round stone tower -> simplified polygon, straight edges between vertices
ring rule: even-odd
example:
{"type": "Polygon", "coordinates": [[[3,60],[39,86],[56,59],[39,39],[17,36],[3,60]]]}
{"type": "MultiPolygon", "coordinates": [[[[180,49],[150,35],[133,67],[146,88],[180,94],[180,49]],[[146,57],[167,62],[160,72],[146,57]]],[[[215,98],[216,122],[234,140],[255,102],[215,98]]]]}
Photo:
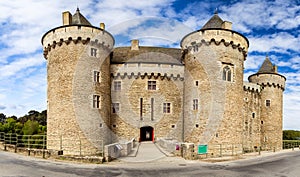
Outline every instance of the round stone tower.
{"type": "Polygon", "coordinates": [[[47,95],[48,106],[47,111],[47,148],[50,149],[63,151],[64,154],[91,154],[100,153],[104,144],[110,143],[110,107],[111,103],[110,94],[110,61],[109,56],[114,44],[114,39],[111,34],[106,31],[103,23],[100,24],[100,28],[91,25],[89,21],[80,13],[78,8],[74,15],[69,12],[63,12],[63,25],[50,30],[42,38],[42,42],[44,50],[44,56],[47,61],[47,80],[48,82],[47,95]]]}
{"type": "Polygon", "coordinates": [[[226,153],[226,146],[230,147],[228,154],[232,152],[232,145],[234,145],[236,152],[241,152],[242,148],[242,129],[243,123],[242,119],[243,91],[243,74],[244,60],[246,59],[249,42],[244,36],[237,32],[231,30],[232,22],[223,21],[216,12],[213,17],[199,30],[186,35],[181,42],[181,46],[184,51],[185,74],[184,101],[184,118],[185,116],[184,125],[185,141],[192,142],[198,144],[208,144],[209,149],[209,153],[218,153],[210,149],[211,145],[222,145],[225,149],[222,153],[226,153]]]}
{"type": "Polygon", "coordinates": [[[282,149],[282,126],[283,104],[283,92],[285,88],[285,84],[286,78],[277,72],[277,66],[273,65],[267,56],[259,71],[255,74],[249,76],[249,82],[256,83],[262,87],[261,95],[261,103],[262,101],[260,118],[261,120],[261,145],[263,150],[278,150],[282,149]]]}

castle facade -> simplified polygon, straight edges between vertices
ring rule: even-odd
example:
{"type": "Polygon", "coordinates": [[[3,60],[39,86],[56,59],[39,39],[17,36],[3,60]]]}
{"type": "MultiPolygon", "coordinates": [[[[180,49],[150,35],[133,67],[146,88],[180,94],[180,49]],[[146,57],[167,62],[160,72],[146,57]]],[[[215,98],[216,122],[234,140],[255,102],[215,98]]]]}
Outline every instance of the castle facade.
{"type": "Polygon", "coordinates": [[[78,142],[73,139],[80,139],[80,144],[86,144],[86,152],[95,153],[104,145],[135,139],[139,141],[156,141],[160,139],[164,139],[208,145],[208,151],[212,152],[212,147],[217,144],[230,144],[236,146],[240,152],[257,148],[278,150],[282,148],[282,126],[283,94],[286,78],[277,72],[277,67],[271,63],[270,58],[266,58],[259,71],[248,78],[249,82],[244,82],[244,63],[246,59],[249,42],[247,38],[241,34],[232,30],[232,22],[223,21],[216,12],[212,17],[201,29],[186,35],[181,41],[181,48],[169,48],[140,46],[138,40],[132,40],[131,46],[114,48],[114,37],[105,29],[105,25],[101,22],[100,27],[93,26],[78,10],[73,15],[69,12],[63,12],[63,25],[50,30],[41,38],[47,63],[48,96],[47,143],[47,149],[59,150],[64,146],[64,151],[75,155],[78,142]],[[62,136],[63,145],[56,141],[62,136]]]}

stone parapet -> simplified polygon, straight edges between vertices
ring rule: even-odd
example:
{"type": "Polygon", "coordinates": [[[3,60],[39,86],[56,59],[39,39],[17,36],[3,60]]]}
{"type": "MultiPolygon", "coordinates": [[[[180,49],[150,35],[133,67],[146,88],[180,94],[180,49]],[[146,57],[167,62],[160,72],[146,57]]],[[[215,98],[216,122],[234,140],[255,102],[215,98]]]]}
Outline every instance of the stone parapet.
{"type": "Polygon", "coordinates": [[[44,48],[44,55],[47,60],[47,55],[51,48],[55,48],[57,46],[61,46],[63,42],[64,43],[68,44],[72,42],[76,43],[81,42],[84,44],[90,41],[94,41],[105,47],[109,49],[112,49],[114,44],[114,39],[112,35],[106,31],[96,27],[86,26],[72,25],[68,25],[70,26],[63,26],[55,28],[47,32],[42,38],[42,44],[44,48]]]}
{"type": "Polygon", "coordinates": [[[249,45],[249,44],[248,40],[242,35],[241,34],[234,31],[222,29],[204,29],[206,30],[202,30],[196,31],[187,35],[183,38],[181,42],[181,46],[183,49],[187,49],[191,50],[197,47],[197,48],[202,46],[203,45],[209,45],[212,43],[219,45],[222,43],[226,46],[231,46],[232,48],[236,48],[240,51],[244,53],[246,57],[249,45]]]}

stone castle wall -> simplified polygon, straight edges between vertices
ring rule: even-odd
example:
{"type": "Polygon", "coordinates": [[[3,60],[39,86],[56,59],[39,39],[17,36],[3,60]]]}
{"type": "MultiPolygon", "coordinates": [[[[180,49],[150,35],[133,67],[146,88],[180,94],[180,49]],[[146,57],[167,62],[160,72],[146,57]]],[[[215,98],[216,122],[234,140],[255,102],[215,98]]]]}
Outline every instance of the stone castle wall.
{"type": "Polygon", "coordinates": [[[109,56],[110,47],[113,47],[113,40],[109,34],[96,28],[73,26],[65,26],[63,27],[54,29],[45,34],[42,40],[44,48],[44,55],[48,62],[47,69],[48,89],[47,93],[48,97],[47,134],[49,138],[47,145],[48,149],[62,150],[66,153],[75,154],[79,154],[79,151],[90,153],[97,153],[102,144],[109,143],[108,129],[104,127],[102,131],[99,126],[101,122],[99,114],[103,118],[102,122],[109,124],[110,107],[106,108],[111,102],[105,103],[107,99],[110,102],[110,96],[104,90],[110,90],[109,56]],[[93,70],[102,70],[101,74],[102,82],[100,89],[93,82],[93,70]],[[92,109],[92,101],[93,94],[99,94],[101,97],[102,107],[99,109],[92,109]],[[91,58],[90,53],[90,46],[86,44],[94,44],[98,50],[99,58],[91,58]],[[100,41],[102,35],[104,44],[100,41]],[[93,117],[89,116],[94,113],[93,117]],[[83,143],[85,145],[80,147],[83,143]]]}
{"type": "MultiPolygon", "coordinates": [[[[188,50],[185,60],[185,105],[184,111],[185,119],[185,133],[187,141],[199,144],[220,144],[224,143],[241,144],[242,142],[243,110],[237,105],[243,105],[243,76],[243,64],[248,46],[248,42],[243,36],[239,36],[235,33],[230,31],[215,30],[201,31],[196,33],[192,33],[183,39],[181,45],[188,50]],[[199,113],[196,117],[195,114],[191,114],[191,102],[196,98],[200,98],[199,113]],[[231,81],[226,81],[222,79],[223,67],[228,66],[231,70],[231,81]],[[201,123],[198,127],[192,124],[188,125],[188,120],[201,123]],[[197,80],[199,85],[195,87],[197,80]]],[[[209,152],[214,153],[212,149],[209,152]]]]}
{"type": "Polygon", "coordinates": [[[281,75],[277,74],[256,74],[249,77],[249,81],[257,83],[262,87],[261,98],[261,142],[263,150],[268,150],[272,149],[274,150],[278,150],[282,149],[282,126],[283,104],[283,91],[285,88],[285,77],[281,75]],[[269,105],[266,103],[269,102],[269,105]]]}
{"type": "Polygon", "coordinates": [[[114,133],[115,133],[117,140],[127,140],[133,138],[139,138],[140,134],[140,128],[146,126],[150,126],[154,128],[154,139],[165,137],[167,137],[182,141],[182,124],[183,113],[182,115],[183,107],[182,103],[183,95],[183,66],[164,64],[159,64],[139,63],[128,63],[126,64],[115,64],[111,65],[111,70],[113,78],[111,84],[113,85],[115,81],[121,81],[121,90],[117,90],[111,89],[112,101],[120,104],[120,109],[119,113],[111,115],[112,127],[114,133]],[[163,103],[171,103],[171,113],[163,113],[163,103]],[[148,81],[156,81],[156,90],[148,90],[148,81]],[[142,118],[141,115],[141,108],[140,104],[141,98],[143,99],[142,118]],[[153,104],[152,106],[151,99],[153,99],[153,104]]]}
{"type": "MultiPolygon", "coordinates": [[[[181,45],[182,49],[170,49],[159,47],[140,47],[135,39],[131,47],[120,47],[113,50],[114,40],[111,34],[102,29],[96,27],[83,25],[66,25],[48,31],[42,38],[44,55],[47,60],[48,80],[48,125],[47,130],[48,138],[47,143],[48,149],[63,150],[67,153],[78,154],[80,149],[84,152],[96,154],[101,149],[103,145],[119,141],[138,140],[141,135],[141,127],[153,127],[154,133],[154,139],[165,139],[198,144],[208,144],[209,154],[219,154],[215,146],[225,147],[224,153],[240,153],[244,150],[251,150],[259,147],[281,149],[282,137],[282,95],[285,85],[285,78],[278,74],[255,74],[249,77],[250,83],[243,82],[244,64],[249,44],[248,39],[236,32],[226,29],[202,29],[189,34],[182,39],[181,45]],[[148,81],[156,81],[156,89],[148,90],[148,81]],[[170,103],[170,113],[164,113],[164,103],[170,103]],[[100,96],[99,107],[95,108],[95,96],[100,96]],[[120,90],[115,89],[114,82],[120,82],[120,90]],[[113,104],[119,104],[118,111],[114,112],[113,104]],[[225,69],[229,69],[231,73],[224,76],[225,69]],[[271,104],[267,107],[266,100],[270,100],[271,104]],[[98,73],[97,80],[94,73],[98,73]]],[[[195,153],[198,146],[193,146],[195,153]]]]}
{"type": "Polygon", "coordinates": [[[252,83],[244,82],[244,94],[243,113],[244,111],[243,118],[244,123],[243,128],[243,148],[245,152],[249,152],[257,150],[261,147],[261,94],[261,86],[257,85],[256,83],[252,83]]]}

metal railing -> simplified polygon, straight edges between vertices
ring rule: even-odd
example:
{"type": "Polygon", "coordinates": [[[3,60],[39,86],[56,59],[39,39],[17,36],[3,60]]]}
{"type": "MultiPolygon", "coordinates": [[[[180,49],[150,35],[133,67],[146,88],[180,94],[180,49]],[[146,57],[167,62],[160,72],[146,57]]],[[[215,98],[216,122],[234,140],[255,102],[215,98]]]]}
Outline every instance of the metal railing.
{"type": "Polygon", "coordinates": [[[289,149],[300,148],[300,140],[283,140],[283,144],[282,145],[283,149],[289,149]]]}
{"type": "Polygon", "coordinates": [[[4,132],[0,132],[0,143],[2,141],[3,142],[5,137],[5,133],[4,132]]]}
{"type": "Polygon", "coordinates": [[[72,137],[73,138],[62,136],[64,135],[54,135],[46,137],[48,138],[47,144],[48,142],[48,148],[63,152],[63,153],[77,155],[81,156],[86,155],[94,155],[103,156],[104,152],[104,145],[102,140],[97,140],[92,142],[94,146],[91,146],[89,142],[88,144],[86,138],[72,137]]]}
{"type": "MultiPolygon", "coordinates": [[[[8,133],[0,132],[0,141],[4,146],[4,150],[6,150],[7,146],[12,146],[15,148],[15,152],[17,152],[17,148],[24,148],[30,151],[32,149],[39,149],[43,151],[47,149],[47,142],[51,150],[66,152],[65,154],[70,154],[82,156],[85,155],[94,155],[103,156],[104,152],[104,145],[102,140],[98,140],[93,143],[96,147],[90,145],[85,138],[76,138],[78,137],[67,138],[61,135],[53,137],[54,136],[40,135],[20,135],[13,133],[8,133]]],[[[58,155],[63,155],[62,153],[58,155]]]]}

